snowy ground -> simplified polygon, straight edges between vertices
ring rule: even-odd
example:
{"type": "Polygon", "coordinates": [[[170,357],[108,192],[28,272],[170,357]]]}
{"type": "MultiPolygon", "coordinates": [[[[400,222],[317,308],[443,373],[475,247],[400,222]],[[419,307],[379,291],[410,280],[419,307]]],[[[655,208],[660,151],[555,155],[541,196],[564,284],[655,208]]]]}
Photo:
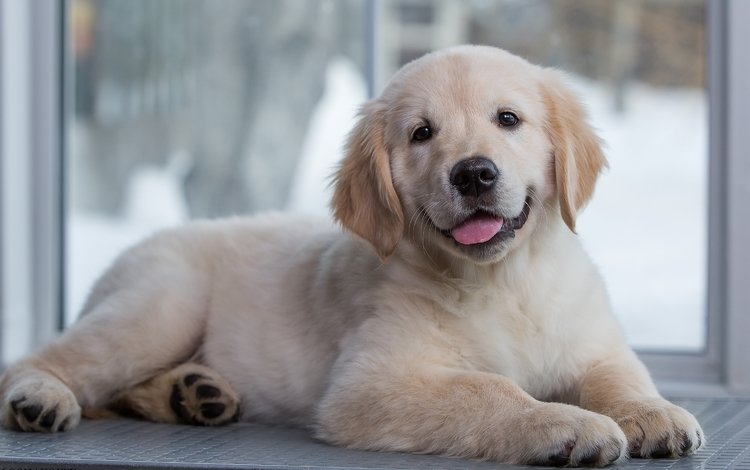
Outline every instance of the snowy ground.
{"type": "MultiPolygon", "coordinates": [[[[610,93],[600,84],[572,80],[588,105],[592,119],[606,143],[610,169],[600,181],[595,198],[579,220],[578,229],[589,251],[607,280],[615,309],[633,346],[650,349],[700,350],[705,332],[707,111],[703,90],[656,89],[641,85],[633,86],[629,92],[626,113],[619,115],[612,112],[610,93]]],[[[67,295],[68,321],[72,321],[93,281],[121,250],[164,225],[177,223],[185,217],[185,204],[173,171],[150,168],[141,172],[133,178],[126,216],[116,219],[73,211],[69,216],[67,295]]],[[[353,121],[355,109],[365,98],[365,84],[351,65],[344,61],[333,61],[329,67],[327,91],[313,116],[288,209],[293,211],[326,214],[329,196],[327,176],[340,156],[343,139],[353,121]]]]}

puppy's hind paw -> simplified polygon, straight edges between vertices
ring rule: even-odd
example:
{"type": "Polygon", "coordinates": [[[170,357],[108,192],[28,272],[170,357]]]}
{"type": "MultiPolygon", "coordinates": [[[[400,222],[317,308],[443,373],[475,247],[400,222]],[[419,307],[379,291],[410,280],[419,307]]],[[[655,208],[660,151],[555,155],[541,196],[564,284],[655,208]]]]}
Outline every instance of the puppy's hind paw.
{"type": "Polygon", "coordinates": [[[191,424],[207,426],[216,426],[223,425],[238,421],[240,414],[239,398],[228,383],[211,369],[202,366],[186,364],[180,372],[172,388],[170,398],[170,406],[180,422],[191,424]]]}

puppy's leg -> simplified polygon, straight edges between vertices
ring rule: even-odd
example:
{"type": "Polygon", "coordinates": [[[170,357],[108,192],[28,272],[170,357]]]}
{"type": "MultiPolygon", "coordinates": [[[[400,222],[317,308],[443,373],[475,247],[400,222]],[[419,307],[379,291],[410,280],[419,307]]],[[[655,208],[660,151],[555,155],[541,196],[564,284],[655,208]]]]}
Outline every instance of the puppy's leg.
{"type": "Polygon", "coordinates": [[[206,279],[178,259],[159,259],[156,263],[134,264],[137,269],[115,268],[109,275],[115,288],[91,302],[91,310],[59,338],[36,354],[11,366],[0,379],[0,422],[7,427],[30,431],[58,431],[74,427],[80,420],[81,408],[102,408],[122,392],[166,369],[187,360],[198,347],[202,336],[207,306],[206,279]]]}
{"type": "Polygon", "coordinates": [[[195,363],[186,363],[156,376],[128,390],[109,407],[122,414],[157,422],[176,424],[177,423],[211,426],[224,425],[238,420],[240,412],[238,396],[227,381],[212,369],[195,363]]]}
{"type": "Polygon", "coordinates": [[[411,368],[402,362],[383,366],[382,369],[368,367],[367,361],[358,359],[338,374],[319,406],[317,417],[317,435],[330,443],[365,449],[441,454],[493,460],[508,463],[554,465],[607,465],[627,456],[625,435],[611,418],[570,405],[539,402],[531,397],[509,379],[494,374],[437,367],[429,364],[414,364],[411,368]]]}
{"type": "Polygon", "coordinates": [[[627,436],[630,456],[643,458],[676,457],[691,454],[701,446],[705,439],[701,428],[694,416],[685,410],[668,402],[659,395],[645,367],[629,349],[613,358],[596,364],[587,372],[581,385],[580,405],[585,408],[609,416],[615,420],[627,436]]]}

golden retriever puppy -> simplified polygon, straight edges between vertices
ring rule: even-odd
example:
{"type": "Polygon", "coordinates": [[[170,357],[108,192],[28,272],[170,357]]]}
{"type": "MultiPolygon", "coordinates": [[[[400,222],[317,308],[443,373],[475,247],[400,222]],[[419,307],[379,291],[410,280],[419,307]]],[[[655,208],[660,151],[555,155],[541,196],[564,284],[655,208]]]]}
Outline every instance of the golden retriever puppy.
{"type": "Polygon", "coordinates": [[[333,214],[346,231],[324,221],[274,214],[255,218],[197,222],[157,234],[123,254],[95,286],[78,323],[50,345],[9,368],[0,381],[3,425],[27,431],[63,431],[78,425],[83,410],[107,408],[159,422],[220,425],[237,419],[305,426],[326,442],[352,448],[439,454],[526,464],[602,466],[634,456],[676,458],[699,449],[704,436],[693,415],[661,398],[642,363],[628,347],[611,310],[602,280],[574,233],[576,216],[592,195],[597,177],[607,162],[583,109],[557,71],[541,68],[494,47],[464,46],[429,54],[401,69],[380,97],[366,104],[334,181],[333,214]]]}

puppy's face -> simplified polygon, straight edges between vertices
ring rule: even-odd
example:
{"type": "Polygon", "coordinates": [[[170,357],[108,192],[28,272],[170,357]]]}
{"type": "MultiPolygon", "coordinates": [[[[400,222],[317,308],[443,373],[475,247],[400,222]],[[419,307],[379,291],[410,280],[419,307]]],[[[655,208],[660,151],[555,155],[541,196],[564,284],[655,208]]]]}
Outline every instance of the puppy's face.
{"type": "Polygon", "coordinates": [[[543,217],[563,217],[573,230],[576,213],[590,196],[596,176],[605,163],[596,138],[586,123],[584,113],[553,71],[542,69],[504,51],[487,47],[464,46],[426,56],[402,68],[379,98],[365,106],[363,118],[350,138],[349,152],[337,177],[334,212],[344,225],[370,241],[384,258],[403,237],[429,251],[437,249],[480,264],[496,262],[533,233],[535,227],[543,217]]]}
{"type": "Polygon", "coordinates": [[[542,210],[541,204],[554,189],[550,142],[545,130],[546,111],[539,87],[538,69],[515,56],[482,50],[471,53],[448,53],[413,64],[396,77],[381,99],[385,102],[385,140],[390,156],[393,182],[404,210],[407,235],[417,242],[426,241],[458,256],[481,262],[495,262],[530,232],[542,210]]]}

